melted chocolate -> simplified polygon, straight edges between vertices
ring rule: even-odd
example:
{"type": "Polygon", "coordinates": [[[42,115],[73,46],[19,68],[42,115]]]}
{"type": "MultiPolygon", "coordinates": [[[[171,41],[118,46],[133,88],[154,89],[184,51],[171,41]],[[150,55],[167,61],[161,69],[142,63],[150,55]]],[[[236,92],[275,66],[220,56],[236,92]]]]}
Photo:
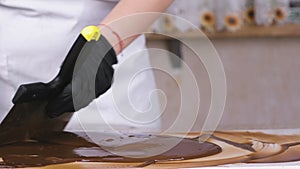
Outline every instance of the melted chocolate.
{"type": "MultiPolygon", "coordinates": [[[[0,157],[2,157],[3,161],[0,166],[19,167],[26,167],[43,166],[47,165],[80,161],[89,162],[123,162],[128,163],[143,162],[142,166],[148,165],[156,162],[157,161],[161,161],[190,159],[203,157],[213,155],[221,152],[221,148],[215,144],[206,142],[204,143],[199,143],[198,141],[190,139],[183,139],[178,137],[164,136],[140,135],[128,135],[130,136],[119,138],[125,141],[131,139],[138,138],[146,139],[147,141],[136,142],[133,144],[127,144],[116,147],[113,148],[119,150],[119,151],[143,153],[143,149],[149,148],[158,150],[162,148],[162,144],[172,141],[178,141],[179,143],[168,151],[161,153],[163,154],[148,157],[136,158],[122,156],[114,154],[101,147],[87,139],[87,137],[79,136],[83,134],[61,133],[49,133],[39,139],[29,140],[0,146],[0,157]],[[132,149],[137,148],[137,151],[132,149]]],[[[104,140],[109,143],[114,141],[114,138],[108,138],[104,140]]]]}
{"type": "MultiPolygon", "coordinates": [[[[0,168],[9,167],[31,167],[76,162],[113,162],[106,165],[122,164],[126,167],[143,167],[148,165],[176,167],[178,165],[182,167],[195,167],[225,164],[241,162],[256,163],[267,163],[286,162],[300,160],[299,156],[300,150],[300,135],[275,135],[252,132],[215,132],[208,141],[210,142],[198,143],[199,135],[194,135],[196,137],[183,139],[179,137],[167,136],[159,136],[142,134],[122,135],[107,135],[103,137],[96,137],[92,140],[87,133],[50,132],[31,138],[32,140],[20,141],[0,146],[0,158],[0,168]],[[158,155],[148,156],[139,156],[139,155],[162,149],[167,145],[173,142],[177,144],[170,149],[158,155]]],[[[103,133],[91,133],[94,135],[106,135],[103,133]]]]}
{"type": "Polygon", "coordinates": [[[221,141],[234,146],[240,148],[251,151],[251,152],[255,152],[254,148],[252,146],[254,145],[250,143],[241,143],[233,142],[233,141],[218,137],[213,135],[212,138],[216,139],[217,140],[221,141]]]}
{"type": "Polygon", "coordinates": [[[245,140],[251,140],[255,142],[260,142],[262,146],[258,148],[260,149],[256,149],[254,154],[250,155],[250,159],[243,162],[254,163],[270,163],[287,162],[296,161],[300,160],[299,154],[300,152],[300,135],[277,135],[267,134],[259,132],[217,132],[216,135],[225,134],[221,137],[224,139],[228,138],[228,136],[236,138],[235,142],[240,144],[244,142],[249,142],[245,140]]]}

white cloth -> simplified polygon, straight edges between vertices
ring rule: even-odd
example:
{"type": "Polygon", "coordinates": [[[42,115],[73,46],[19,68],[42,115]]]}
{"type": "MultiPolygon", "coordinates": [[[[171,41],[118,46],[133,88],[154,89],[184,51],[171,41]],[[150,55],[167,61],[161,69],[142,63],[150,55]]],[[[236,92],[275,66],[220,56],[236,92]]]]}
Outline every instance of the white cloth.
{"type": "MultiPolygon", "coordinates": [[[[0,122],[3,120],[12,106],[12,98],[17,89],[20,84],[35,82],[47,82],[54,78],[57,73],[62,62],[81,29],[88,25],[97,25],[111,10],[117,3],[112,1],[88,0],[73,0],[72,2],[65,0],[0,0],[0,88],[0,122]]],[[[83,111],[75,113],[68,126],[67,129],[80,129],[78,117],[82,116],[86,118],[89,123],[97,125],[102,121],[98,119],[100,111],[103,118],[102,122],[119,125],[134,126],[142,126],[131,121],[119,114],[114,103],[111,90],[110,90],[95,101],[97,109],[91,108],[87,114],[83,111]]],[[[142,111],[148,109],[150,102],[148,98],[150,93],[155,87],[154,77],[152,71],[145,71],[132,81],[132,88],[126,97],[129,97],[135,107],[142,111]]],[[[131,55],[139,49],[145,49],[145,38],[142,36],[124,50],[124,56],[118,56],[119,63],[114,67],[118,69],[131,55]]],[[[150,67],[148,55],[144,53],[139,57],[135,57],[124,65],[126,71],[137,71],[144,67],[150,67]]],[[[157,95],[155,101],[150,103],[153,111],[147,113],[155,113],[160,110],[157,95]]],[[[158,128],[160,127],[160,118],[151,123],[143,126],[158,128]]],[[[125,79],[115,79],[115,82],[122,83],[127,77],[122,77],[125,79]]]]}

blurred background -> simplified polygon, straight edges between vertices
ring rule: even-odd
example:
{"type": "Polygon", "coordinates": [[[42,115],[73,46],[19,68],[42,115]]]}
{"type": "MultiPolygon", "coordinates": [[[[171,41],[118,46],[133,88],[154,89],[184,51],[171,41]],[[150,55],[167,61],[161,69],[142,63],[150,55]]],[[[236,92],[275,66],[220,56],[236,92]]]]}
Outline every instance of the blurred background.
{"type": "MultiPolygon", "coordinates": [[[[299,120],[300,116],[300,13],[300,0],[185,0],[176,0],[174,4],[168,9],[168,13],[184,18],[190,22],[196,27],[189,27],[178,22],[178,18],[170,16],[161,17],[149,30],[160,34],[167,32],[177,37],[192,41],[196,46],[203,37],[196,32],[195,28],[200,28],[211,41],[218,53],[223,63],[227,80],[227,97],[224,114],[218,128],[223,130],[232,129],[283,129],[300,128],[299,120]]],[[[211,91],[208,75],[204,66],[195,54],[177,40],[155,34],[147,35],[148,48],[167,49],[181,58],[192,70],[199,86],[200,95],[200,105],[199,114],[193,129],[198,132],[205,120],[210,105],[211,91]]],[[[168,102],[164,110],[163,119],[164,128],[170,127],[175,119],[180,105],[180,92],[178,86],[184,85],[189,82],[181,63],[169,57],[167,53],[161,53],[161,57],[150,57],[152,64],[157,65],[164,65],[172,74],[173,78],[163,72],[155,71],[155,76],[158,88],[164,90],[168,102]]],[[[199,104],[192,100],[189,105],[199,104]]],[[[183,112],[191,111],[187,106],[183,112]]]]}

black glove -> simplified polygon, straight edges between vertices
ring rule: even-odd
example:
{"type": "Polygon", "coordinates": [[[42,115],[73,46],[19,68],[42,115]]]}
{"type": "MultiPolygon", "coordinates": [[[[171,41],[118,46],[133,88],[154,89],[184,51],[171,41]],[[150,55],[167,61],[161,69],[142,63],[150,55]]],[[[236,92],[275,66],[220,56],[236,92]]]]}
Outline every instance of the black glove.
{"type": "MultiPolygon", "coordinates": [[[[101,62],[97,70],[96,76],[94,80],[95,84],[95,88],[93,89],[82,91],[80,92],[85,92],[86,94],[98,97],[102,94],[106,92],[111,86],[114,72],[112,65],[117,63],[116,54],[111,45],[107,41],[104,36],[101,36],[98,42],[88,42],[90,46],[88,47],[84,47],[83,50],[88,50],[86,56],[84,56],[86,60],[89,59],[94,62],[98,62],[94,60],[102,61],[101,62]],[[96,92],[94,93],[87,93],[89,92],[96,92]]],[[[77,82],[82,83],[89,78],[80,77],[76,79],[65,85],[61,92],[50,100],[46,108],[47,115],[50,117],[56,117],[66,112],[74,112],[75,110],[73,101],[72,90],[72,85],[76,85],[77,82]]],[[[82,101],[76,105],[76,111],[88,105],[94,98],[89,97],[82,101]]],[[[90,66],[86,64],[82,66],[90,66]]],[[[96,71],[95,69],[90,71],[96,71]]],[[[88,73],[90,72],[85,72],[88,73]]]]}
{"type": "Polygon", "coordinates": [[[45,111],[49,117],[56,117],[66,112],[73,112],[86,106],[95,98],[107,91],[110,87],[112,82],[114,71],[112,65],[117,63],[116,53],[112,47],[102,34],[100,37],[99,27],[93,26],[89,26],[83,29],[83,30],[73,45],[65,59],[57,76],[53,80],[48,83],[40,83],[42,82],[21,85],[18,89],[13,99],[13,104],[20,104],[33,101],[37,102],[41,105],[45,105],[45,111]],[[81,97],[80,92],[88,95],[89,97],[85,98],[75,105],[73,103],[73,98],[72,93],[76,95],[75,98],[81,97]],[[80,76],[80,70],[86,73],[80,76]],[[78,90],[72,92],[74,88],[78,90]],[[89,88],[85,88],[86,84],[89,88]]]}

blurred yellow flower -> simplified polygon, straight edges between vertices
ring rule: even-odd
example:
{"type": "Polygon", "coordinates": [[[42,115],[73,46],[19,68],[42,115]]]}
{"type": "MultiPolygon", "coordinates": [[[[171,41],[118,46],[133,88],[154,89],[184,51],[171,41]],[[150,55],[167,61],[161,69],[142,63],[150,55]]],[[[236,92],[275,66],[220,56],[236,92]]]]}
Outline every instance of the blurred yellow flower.
{"type": "Polygon", "coordinates": [[[213,31],[215,27],[215,17],[214,13],[210,11],[205,11],[207,12],[203,12],[201,16],[201,24],[204,29],[211,31],[213,31]]]}
{"type": "Polygon", "coordinates": [[[254,7],[248,7],[250,8],[246,9],[245,14],[245,19],[246,23],[250,24],[254,24],[255,22],[255,11],[254,7]]]}
{"type": "Polygon", "coordinates": [[[242,23],[240,17],[234,14],[228,14],[230,15],[226,15],[225,18],[225,26],[227,29],[227,30],[231,31],[235,31],[241,28],[242,23]]]}
{"type": "Polygon", "coordinates": [[[285,20],[287,16],[286,11],[281,8],[277,7],[277,9],[276,7],[274,11],[275,19],[274,17],[275,21],[279,22],[285,20]]]}

